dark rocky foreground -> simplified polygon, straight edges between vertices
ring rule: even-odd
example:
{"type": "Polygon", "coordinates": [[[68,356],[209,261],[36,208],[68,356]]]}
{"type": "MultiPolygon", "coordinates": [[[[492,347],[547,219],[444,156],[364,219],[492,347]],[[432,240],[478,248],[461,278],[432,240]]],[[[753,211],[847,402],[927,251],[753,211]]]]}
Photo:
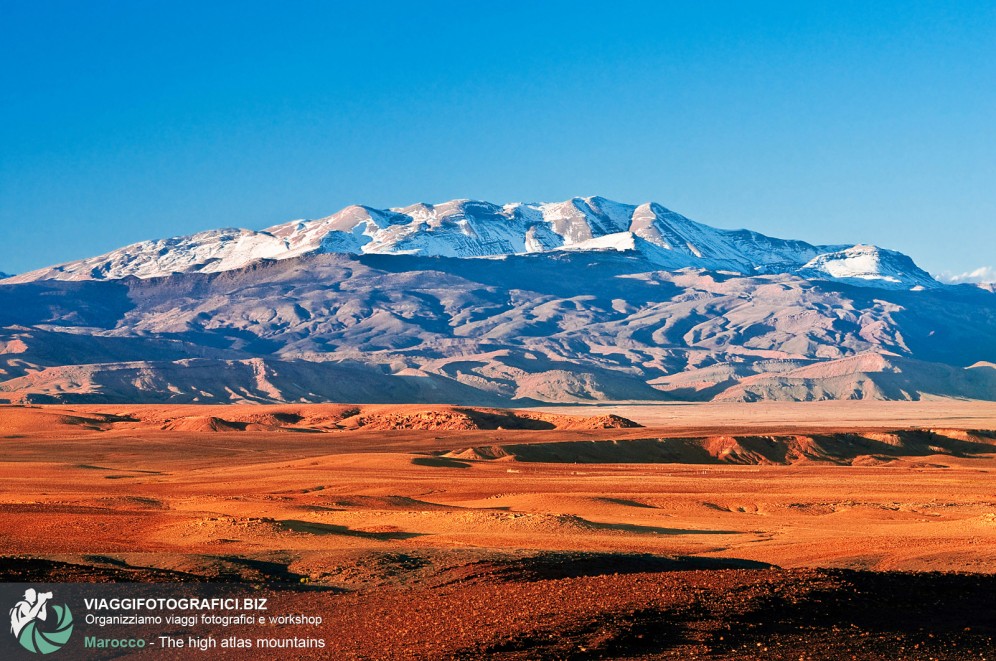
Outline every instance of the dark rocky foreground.
{"type": "MultiPolygon", "coordinates": [[[[755,659],[989,659],[996,657],[996,576],[975,574],[884,572],[821,569],[785,570],[735,560],[663,557],[631,554],[574,553],[453,555],[436,552],[424,555],[378,554],[342,561],[370,574],[369,586],[348,592],[309,588],[278,572],[256,585],[257,594],[269,594],[277,606],[322,614],[329,647],[313,658],[475,658],[520,659],[681,658],[755,659]]],[[[175,572],[98,568],[77,564],[6,558],[0,576],[4,581],[196,581],[204,578],[175,572]]],[[[307,651],[296,651],[293,658],[312,658],[307,651]]],[[[241,658],[236,651],[222,658],[241,658]]]]}

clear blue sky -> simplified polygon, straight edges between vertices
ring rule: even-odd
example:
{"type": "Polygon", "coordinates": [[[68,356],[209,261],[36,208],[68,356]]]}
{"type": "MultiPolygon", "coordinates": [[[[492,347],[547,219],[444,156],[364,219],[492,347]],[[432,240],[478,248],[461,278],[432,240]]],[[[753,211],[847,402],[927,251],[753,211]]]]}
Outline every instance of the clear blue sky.
{"type": "Polygon", "coordinates": [[[996,11],[993,2],[486,2],[65,2],[0,0],[0,271],[16,272],[95,254],[136,241],[226,226],[259,228],[296,218],[324,216],[350,203],[393,206],[466,197],[497,201],[548,201],[595,193],[625,202],[656,201],[704,223],[823,243],[870,242],[905,251],[931,272],[961,272],[996,264],[996,11]]]}

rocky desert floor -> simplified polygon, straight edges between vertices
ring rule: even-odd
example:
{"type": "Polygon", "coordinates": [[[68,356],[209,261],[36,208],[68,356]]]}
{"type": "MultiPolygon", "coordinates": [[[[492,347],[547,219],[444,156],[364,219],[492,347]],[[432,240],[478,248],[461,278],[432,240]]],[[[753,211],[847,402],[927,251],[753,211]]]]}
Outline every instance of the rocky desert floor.
{"type": "Polygon", "coordinates": [[[330,647],[313,658],[974,658],[996,657],[996,404],[938,399],[926,402],[856,402],[569,407],[514,411],[446,406],[321,405],[237,406],[77,405],[0,407],[0,566],[5,581],[208,581],[254,586],[290,603],[302,594],[325,618],[330,647]]]}

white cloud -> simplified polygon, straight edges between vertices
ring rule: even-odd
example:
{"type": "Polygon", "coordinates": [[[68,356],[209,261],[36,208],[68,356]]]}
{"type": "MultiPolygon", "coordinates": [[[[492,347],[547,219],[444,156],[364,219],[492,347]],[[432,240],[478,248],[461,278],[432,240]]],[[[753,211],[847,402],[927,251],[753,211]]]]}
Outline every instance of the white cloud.
{"type": "Polygon", "coordinates": [[[937,277],[940,281],[951,284],[970,283],[996,283],[996,269],[992,266],[983,266],[971,271],[959,274],[953,274],[946,272],[938,274],[937,277]]]}

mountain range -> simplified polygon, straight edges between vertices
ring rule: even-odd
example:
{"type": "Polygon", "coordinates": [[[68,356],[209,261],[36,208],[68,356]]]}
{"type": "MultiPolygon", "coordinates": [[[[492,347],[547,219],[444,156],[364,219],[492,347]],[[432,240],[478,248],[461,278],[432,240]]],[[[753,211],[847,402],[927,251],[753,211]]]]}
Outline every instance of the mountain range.
{"type": "Polygon", "coordinates": [[[547,204],[496,204],[467,200],[390,209],[351,206],[327,218],[289,222],[263,230],[226,229],[130,245],[102,255],[0,279],[0,399],[11,401],[141,402],[318,401],[495,404],[624,400],[905,399],[942,395],[996,400],[996,294],[988,287],[941,285],[904,254],[869,245],[821,245],[705,226],[654,203],[629,205],[594,197],[547,204]]]}

